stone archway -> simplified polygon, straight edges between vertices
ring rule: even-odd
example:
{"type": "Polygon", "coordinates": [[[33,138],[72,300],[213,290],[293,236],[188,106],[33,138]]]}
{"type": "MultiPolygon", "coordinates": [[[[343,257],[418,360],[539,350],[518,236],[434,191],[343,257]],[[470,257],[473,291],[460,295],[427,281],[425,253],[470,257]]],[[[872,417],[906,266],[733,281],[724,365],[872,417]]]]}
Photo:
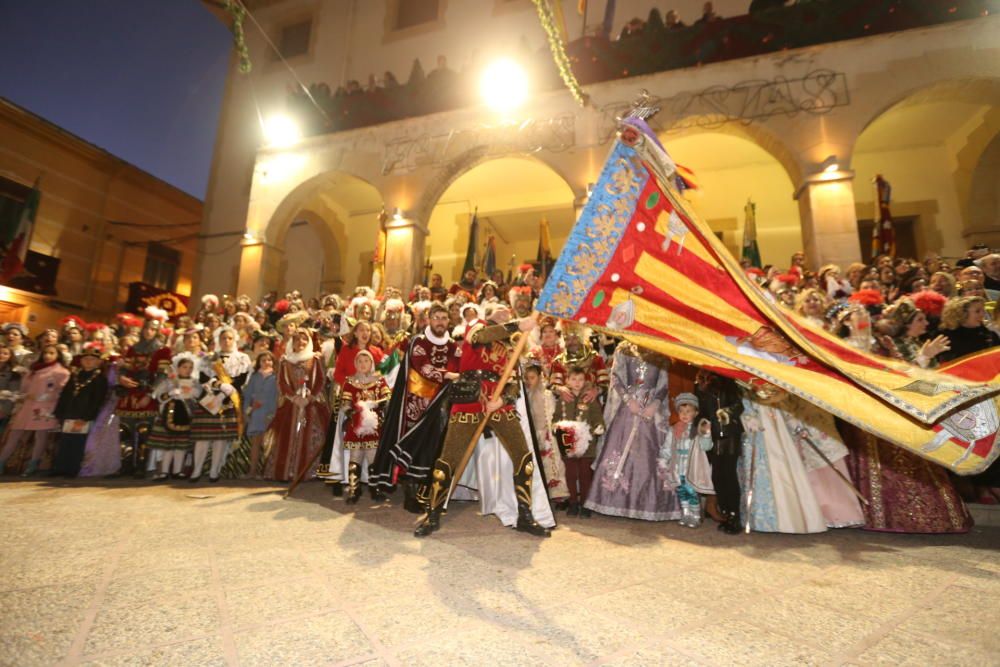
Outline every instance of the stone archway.
{"type": "Polygon", "coordinates": [[[678,132],[664,131],[659,137],[675,161],[692,170],[699,184],[699,190],[688,195],[691,205],[736,257],[740,256],[743,239],[745,216],[744,209],[749,198],[756,204],[757,238],[763,263],[785,266],[792,254],[803,248],[800,212],[794,197],[801,169],[785,146],[763,128],[726,123],[702,127],[688,127],[678,132]]]}
{"type": "Polygon", "coordinates": [[[967,206],[969,214],[963,235],[968,246],[978,243],[984,243],[994,248],[1000,246],[1000,190],[997,186],[1000,181],[1000,134],[995,134],[992,140],[983,151],[971,178],[970,189],[967,206]]]}
{"type": "Polygon", "coordinates": [[[278,204],[262,229],[256,230],[258,240],[245,245],[240,272],[241,285],[257,280],[261,292],[279,289],[296,289],[295,285],[286,284],[285,277],[288,265],[294,266],[300,254],[311,262],[317,249],[288,243],[289,230],[294,223],[305,222],[321,246],[323,255],[320,289],[339,291],[370,282],[372,260],[378,228],[378,215],[382,207],[382,196],[374,186],[362,179],[343,171],[332,171],[315,176],[297,185],[278,204]]]}
{"type": "MultiPolygon", "coordinates": [[[[918,257],[932,251],[953,258],[962,256],[974,237],[996,226],[996,220],[984,220],[979,201],[989,201],[990,197],[976,179],[985,177],[991,163],[985,153],[1000,131],[1000,78],[963,78],[938,82],[913,90],[879,107],[878,112],[869,118],[854,143],[853,166],[857,175],[854,185],[859,220],[872,219],[874,206],[873,177],[879,173],[892,184],[892,208],[894,217],[901,221],[899,232],[904,234],[918,257]]],[[[985,188],[995,188],[996,180],[985,188]]]]}
{"type": "Polygon", "coordinates": [[[429,260],[434,267],[433,272],[442,274],[446,283],[457,280],[466,255],[469,238],[469,221],[477,207],[480,224],[479,249],[481,253],[489,236],[494,236],[497,248],[497,267],[506,273],[512,259],[518,264],[535,259],[539,240],[540,221],[545,218],[549,224],[553,255],[557,255],[575,220],[575,193],[563,175],[551,165],[535,156],[515,155],[488,158],[482,151],[469,154],[430,190],[422,205],[429,232],[429,260]]]}

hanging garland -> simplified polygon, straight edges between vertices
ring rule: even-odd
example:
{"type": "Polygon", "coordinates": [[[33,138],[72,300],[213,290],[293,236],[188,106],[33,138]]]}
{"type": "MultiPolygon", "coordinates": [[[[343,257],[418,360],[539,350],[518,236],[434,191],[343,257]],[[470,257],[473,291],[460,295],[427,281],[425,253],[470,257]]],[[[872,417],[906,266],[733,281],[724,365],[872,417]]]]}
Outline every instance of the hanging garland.
{"type": "Polygon", "coordinates": [[[234,47],[239,55],[239,67],[241,72],[245,74],[250,72],[252,67],[248,48],[246,44],[244,29],[244,22],[247,11],[240,0],[225,0],[225,9],[230,15],[232,19],[232,25],[231,29],[233,36],[234,47]]]}
{"type": "Polygon", "coordinates": [[[537,10],[541,24],[547,36],[553,58],[562,79],[576,101],[582,106],[586,106],[589,99],[588,95],[583,91],[572,70],[571,65],[550,4],[548,0],[533,0],[537,10]]]}

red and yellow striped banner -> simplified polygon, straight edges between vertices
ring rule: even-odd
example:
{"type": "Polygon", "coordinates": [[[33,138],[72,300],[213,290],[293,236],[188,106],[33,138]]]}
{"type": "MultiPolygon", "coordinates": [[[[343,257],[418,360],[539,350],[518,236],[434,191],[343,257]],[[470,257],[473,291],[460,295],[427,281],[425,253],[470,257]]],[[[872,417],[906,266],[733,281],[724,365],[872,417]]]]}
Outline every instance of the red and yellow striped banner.
{"type": "Polygon", "coordinates": [[[1000,452],[997,442],[1000,425],[1000,349],[957,361],[932,373],[909,364],[864,353],[780,307],[746,276],[735,259],[679,195],[673,184],[674,165],[644,123],[629,120],[580,218],[571,233],[539,301],[539,311],[614,331],[637,344],[744,381],[758,378],[788,390],[846,420],[915,453],[966,475],[983,470],[1000,452]]]}

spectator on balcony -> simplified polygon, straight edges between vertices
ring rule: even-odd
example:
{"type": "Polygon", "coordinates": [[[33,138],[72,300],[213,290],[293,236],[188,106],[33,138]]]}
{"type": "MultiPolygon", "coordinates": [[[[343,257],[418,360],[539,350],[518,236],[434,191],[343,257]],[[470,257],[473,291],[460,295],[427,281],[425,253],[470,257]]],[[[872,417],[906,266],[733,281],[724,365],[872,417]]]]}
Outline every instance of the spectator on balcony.
{"type": "Polygon", "coordinates": [[[667,11],[664,20],[664,25],[667,30],[679,30],[687,27],[679,18],[677,12],[672,9],[667,11]]]}
{"type": "Polygon", "coordinates": [[[752,15],[771,10],[783,8],[786,4],[786,0],[751,0],[748,11],[748,13],[752,15]]]}
{"type": "Polygon", "coordinates": [[[703,14],[699,19],[695,21],[694,25],[701,25],[721,20],[720,16],[714,12],[714,7],[713,2],[704,2],[703,9],[703,14]]]}
{"type": "Polygon", "coordinates": [[[623,28],[619,36],[619,41],[639,38],[643,33],[645,23],[642,19],[635,17],[628,22],[623,28]]]}

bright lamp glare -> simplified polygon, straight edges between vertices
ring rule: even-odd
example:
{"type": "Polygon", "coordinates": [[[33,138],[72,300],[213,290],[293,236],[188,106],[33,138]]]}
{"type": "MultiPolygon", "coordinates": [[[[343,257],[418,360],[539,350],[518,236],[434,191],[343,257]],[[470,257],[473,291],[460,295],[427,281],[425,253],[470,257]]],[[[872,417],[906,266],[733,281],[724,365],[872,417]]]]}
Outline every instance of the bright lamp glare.
{"type": "Polygon", "coordinates": [[[301,132],[296,122],[286,115],[275,115],[267,119],[264,124],[264,134],[266,142],[269,146],[282,147],[290,146],[298,141],[302,136],[301,132]]]}
{"type": "Polygon", "coordinates": [[[508,59],[501,59],[488,66],[483,72],[480,84],[480,92],[483,99],[490,108],[501,112],[510,111],[519,107],[525,102],[528,92],[528,81],[526,73],[517,63],[508,59]]]}

